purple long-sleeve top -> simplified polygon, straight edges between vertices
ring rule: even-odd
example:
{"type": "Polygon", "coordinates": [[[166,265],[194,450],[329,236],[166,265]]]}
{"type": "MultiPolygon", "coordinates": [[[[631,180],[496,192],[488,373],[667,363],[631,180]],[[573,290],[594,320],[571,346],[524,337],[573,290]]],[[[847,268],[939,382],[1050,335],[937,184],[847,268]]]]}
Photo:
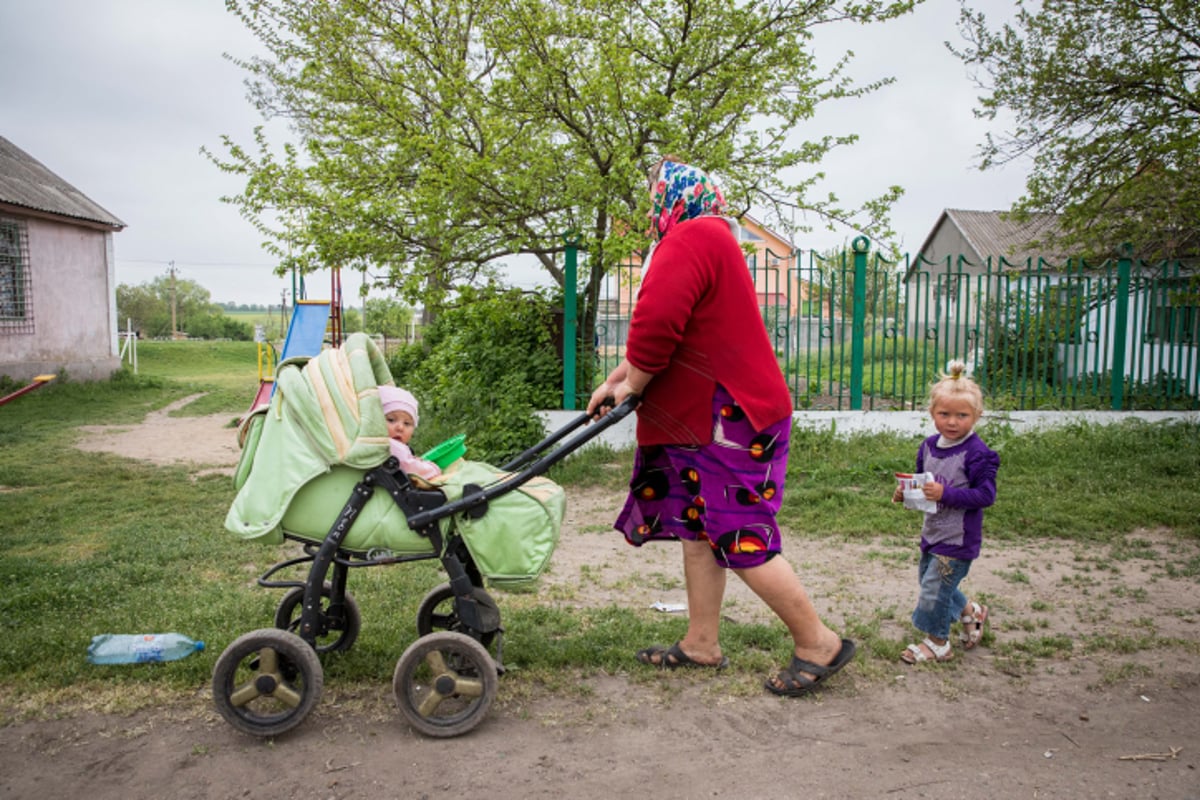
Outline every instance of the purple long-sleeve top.
{"type": "Polygon", "coordinates": [[[921,541],[921,551],[971,561],[979,556],[982,538],[983,509],[994,504],[996,493],[995,479],[1000,463],[999,457],[973,431],[963,442],[948,448],[938,447],[939,436],[935,434],[922,443],[917,453],[916,472],[931,472],[936,482],[943,485],[944,491],[937,512],[925,515],[921,541]]]}

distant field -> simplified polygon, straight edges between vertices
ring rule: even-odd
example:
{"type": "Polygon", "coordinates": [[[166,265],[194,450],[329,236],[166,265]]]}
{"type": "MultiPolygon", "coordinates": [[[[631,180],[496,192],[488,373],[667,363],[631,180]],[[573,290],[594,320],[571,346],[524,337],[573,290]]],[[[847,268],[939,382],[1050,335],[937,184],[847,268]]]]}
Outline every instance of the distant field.
{"type": "Polygon", "coordinates": [[[282,338],[284,323],[279,310],[272,313],[260,311],[224,311],[225,315],[237,321],[245,323],[252,327],[259,324],[264,325],[268,337],[272,339],[282,338]]]}

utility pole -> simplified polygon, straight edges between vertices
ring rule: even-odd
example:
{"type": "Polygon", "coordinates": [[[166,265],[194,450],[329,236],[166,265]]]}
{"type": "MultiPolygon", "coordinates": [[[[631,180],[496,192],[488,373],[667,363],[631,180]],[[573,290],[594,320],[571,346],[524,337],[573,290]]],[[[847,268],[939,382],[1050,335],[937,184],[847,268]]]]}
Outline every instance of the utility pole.
{"type": "Polygon", "coordinates": [[[170,288],[171,294],[171,324],[172,340],[178,339],[177,324],[177,304],[176,281],[176,271],[174,265],[174,261],[169,261],[169,273],[171,280],[171,284],[170,288]]]}

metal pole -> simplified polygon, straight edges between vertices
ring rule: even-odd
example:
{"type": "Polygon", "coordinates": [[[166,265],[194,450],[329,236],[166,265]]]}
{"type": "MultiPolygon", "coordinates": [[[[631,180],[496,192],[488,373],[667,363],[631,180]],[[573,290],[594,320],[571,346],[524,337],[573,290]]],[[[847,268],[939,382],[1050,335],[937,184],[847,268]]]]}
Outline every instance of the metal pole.
{"type": "Polygon", "coordinates": [[[1126,243],[1120,247],[1121,256],[1118,262],[1118,278],[1115,317],[1112,336],[1112,367],[1111,386],[1112,400],[1111,409],[1122,410],[1124,403],[1123,395],[1125,378],[1126,352],[1129,343],[1128,330],[1128,315],[1130,296],[1132,253],[1132,244],[1126,243]]]}
{"type": "Polygon", "coordinates": [[[563,350],[563,410],[572,410],[576,409],[576,358],[577,336],[577,257],[579,239],[575,232],[569,232],[563,237],[566,247],[565,252],[563,350]]]}
{"type": "Polygon", "coordinates": [[[865,324],[866,260],[870,245],[866,236],[859,236],[852,241],[854,256],[854,274],[852,324],[851,377],[851,393],[850,402],[851,410],[861,410],[863,406],[863,381],[865,324]]]}

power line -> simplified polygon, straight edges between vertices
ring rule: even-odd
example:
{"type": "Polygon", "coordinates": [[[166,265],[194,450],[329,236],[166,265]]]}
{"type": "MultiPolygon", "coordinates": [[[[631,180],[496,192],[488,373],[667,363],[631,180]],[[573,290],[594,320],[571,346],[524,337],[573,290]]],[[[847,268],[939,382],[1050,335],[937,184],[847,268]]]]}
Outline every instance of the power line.
{"type": "Polygon", "coordinates": [[[127,259],[117,258],[116,263],[167,265],[173,263],[180,266],[197,267],[277,267],[278,263],[260,262],[195,262],[176,259],[127,259]]]}

